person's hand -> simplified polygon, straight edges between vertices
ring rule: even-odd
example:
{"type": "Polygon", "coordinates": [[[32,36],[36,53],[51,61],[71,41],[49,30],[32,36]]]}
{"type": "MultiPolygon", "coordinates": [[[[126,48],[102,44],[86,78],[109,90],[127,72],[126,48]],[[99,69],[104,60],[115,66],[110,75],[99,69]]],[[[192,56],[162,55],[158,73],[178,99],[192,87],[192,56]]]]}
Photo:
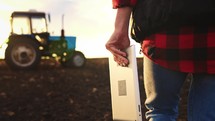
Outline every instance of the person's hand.
{"type": "Polygon", "coordinates": [[[118,63],[121,66],[128,66],[129,62],[127,58],[127,54],[124,50],[128,47],[130,46],[130,42],[127,32],[124,33],[120,32],[114,32],[106,44],[106,49],[108,50],[112,53],[114,57],[114,61],[118,63]]]}
{"type": "Polygon", "coordinates": [[[133,8],[127,7],[121,7],[123,8],[118,8],[115,21],[115,29],[112,35],[106,44],[106,49],[110,51],[113,54],[114,58],[114,59],[119,65],[124,66],[128,66],[129,62],[127,58],[127,53],[125,51],[126,48],[130,46],[130,41],[128,35],[129,22],[132,9],[133,8]]]}

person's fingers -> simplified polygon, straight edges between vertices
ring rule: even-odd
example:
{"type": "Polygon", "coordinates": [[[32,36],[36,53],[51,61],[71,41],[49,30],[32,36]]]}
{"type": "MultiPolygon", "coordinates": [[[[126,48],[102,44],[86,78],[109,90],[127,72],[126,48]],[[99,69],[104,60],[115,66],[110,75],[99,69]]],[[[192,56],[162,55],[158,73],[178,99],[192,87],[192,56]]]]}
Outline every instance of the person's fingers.
{"type": "Polygon", "coordinates": [[[123,66],[127,66],[129,64],[129,60],[125,57],[120,55],[114,55],[114,61],[118,63],[118,65],[123,66]]]}
{"type": "Polygon", "coordinates": [[[129,62],[127,58],[127,53],[121,50],[115,46],[112,46],[108,44],[106,45],[106,49],[110,51],[113,55],[114,56],[114,60],[117,64],[118,62],[118,65],[123,66],[128,66],[129,62]]]}

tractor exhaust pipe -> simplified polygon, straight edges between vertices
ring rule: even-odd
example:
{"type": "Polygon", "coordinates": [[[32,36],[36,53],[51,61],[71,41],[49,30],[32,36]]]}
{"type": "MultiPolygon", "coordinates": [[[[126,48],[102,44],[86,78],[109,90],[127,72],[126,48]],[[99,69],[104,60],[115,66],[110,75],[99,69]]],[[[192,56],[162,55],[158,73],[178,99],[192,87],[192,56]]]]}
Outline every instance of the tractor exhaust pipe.
{"type": "Polygon", "coordinates": [[[64,13],[62,16],[62,25],[61,34],[61,38],[65,38],[64,23],[64,13]]]}

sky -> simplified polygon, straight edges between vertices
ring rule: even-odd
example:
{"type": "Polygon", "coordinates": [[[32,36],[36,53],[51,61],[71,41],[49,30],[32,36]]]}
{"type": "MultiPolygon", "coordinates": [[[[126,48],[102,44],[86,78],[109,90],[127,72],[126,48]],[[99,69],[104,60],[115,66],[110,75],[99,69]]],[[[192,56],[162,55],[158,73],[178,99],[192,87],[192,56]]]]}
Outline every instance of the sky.
{"type": "MultiPolygon", "coordinates": [[[[51,35],[59,35],[62,28],[62,16],[64,16],[64,25],[63,27],[65,31],[65,36],[76,36],[76,50],[81,51],[88,58],[96,58],[107,57],[111,54],[105,48],[105,44],[111,35],[113,31],[114,27],[114,23],[116,11],[115,9],[112,9],[112,0],[0,0],[0,27],[1,25],[0,34],[0,45],[4,39],[8,36],[10,29],[9,18],[10,20],[10,14],[14,11],[26,11],[33,10],[45,12],[51,14],[51,21],[49,24],[49,31],[51,35]],[[4,29],[2,28],[4,25],[4,29]]],[[[132,44],[137,45],[136,49],[139,51],[139,44],[136,44],[132,39],[132,44]]]]}

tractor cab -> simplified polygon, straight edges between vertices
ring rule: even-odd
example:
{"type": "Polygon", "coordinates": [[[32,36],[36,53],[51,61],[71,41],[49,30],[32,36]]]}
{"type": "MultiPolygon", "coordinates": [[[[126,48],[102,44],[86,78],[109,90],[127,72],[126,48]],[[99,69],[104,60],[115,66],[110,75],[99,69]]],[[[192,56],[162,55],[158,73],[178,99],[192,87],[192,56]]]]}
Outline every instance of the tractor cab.
{"type": "Polygon", "coordinates": [[[46,17],[45,13],[41,12],[13,12],[11,16],[11,21],[12,29],[11,27],[12,31],[11,29],[12,34],[33,34],[42,33],[46,33],[48,32],[47,27],[46,17]]]}
{"type": "Polygon", "coordinates": [[[44,51],[48,51],[47,45],[48,45],[49,36],[47,24],[46,15],[44,12],[32,12],[34,11],[26,12],[22,12],[16,11],[11,14],[11,32],[10,39],[16,38],[19,37],[24,37],[34,39],[36,39],[39,45],[43,47],[44,51]]]}

